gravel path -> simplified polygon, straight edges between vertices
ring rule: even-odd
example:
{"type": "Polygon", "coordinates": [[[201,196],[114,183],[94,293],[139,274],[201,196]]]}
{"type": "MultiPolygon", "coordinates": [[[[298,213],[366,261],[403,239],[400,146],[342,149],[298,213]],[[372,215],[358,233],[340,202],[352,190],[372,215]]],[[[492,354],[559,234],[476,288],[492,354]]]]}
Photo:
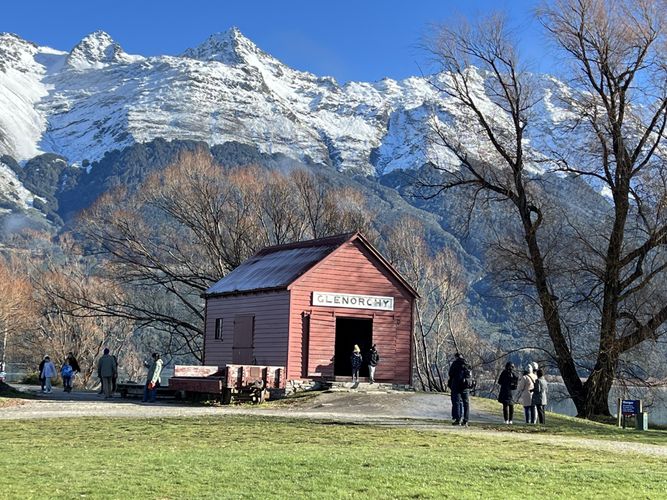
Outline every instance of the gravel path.
{"type": "Polygon", "coordinates": [[[138,400],[117,398],[106,400],[93,392],[74,392],[69,394],[57,389],[52,394],[41,394],[36,386],[14,386],[21,390],[35,395],[36,399],[16,400],[17,404],[0,408],[0,420],[19,420],[48,418],[101,417],[155,418],[243,415],[268,416],[333,421],[347,423],[399,426],[438,432],[465,432],[470,435],[488,436],[493,435],[516,441],[518,447],[527,442],[558,446],[583,448],[648,456],[667,457],[667,446],[645,444],[641,443],[530,433],[511,433],[475,428],[475,423],[502,424],[500,416],[471,408],[471,427],[466,428],[450,426],[451,406],[448,395],[409,392],[345,392],[324,392],[317,396],[288,404],[211,406],[195,406],[172,401],[161,401],[153,404],[143,403],[138,400]]]}

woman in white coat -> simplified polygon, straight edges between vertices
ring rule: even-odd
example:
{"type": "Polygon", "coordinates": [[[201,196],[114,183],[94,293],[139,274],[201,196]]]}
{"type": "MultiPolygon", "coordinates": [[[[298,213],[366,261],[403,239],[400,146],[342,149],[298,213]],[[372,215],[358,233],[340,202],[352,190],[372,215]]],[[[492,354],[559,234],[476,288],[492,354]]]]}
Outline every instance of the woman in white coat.
{"type": "Polygon", "coordinates": [[[525,418],[526,424],[533,424],[536,420],[536,409],[532,402],[532,393],[534,386],[530,364],[528,369],[524,370],[521,378],[518,383],[516,393],[516,401],[524,407],[525,418]]]}

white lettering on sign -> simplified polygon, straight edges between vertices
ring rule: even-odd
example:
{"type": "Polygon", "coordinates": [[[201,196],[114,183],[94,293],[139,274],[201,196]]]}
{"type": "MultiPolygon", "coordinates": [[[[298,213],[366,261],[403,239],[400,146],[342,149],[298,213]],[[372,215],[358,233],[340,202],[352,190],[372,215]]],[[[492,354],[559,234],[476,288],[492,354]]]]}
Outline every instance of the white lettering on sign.
{"type": "Polygon", "coordinates": [[[346,294],[314,291],[312,298],[312,306],[341,307],[361,309],[370,309],[390,311],[394,311],[394,298],[392,297],[346,294]]]}

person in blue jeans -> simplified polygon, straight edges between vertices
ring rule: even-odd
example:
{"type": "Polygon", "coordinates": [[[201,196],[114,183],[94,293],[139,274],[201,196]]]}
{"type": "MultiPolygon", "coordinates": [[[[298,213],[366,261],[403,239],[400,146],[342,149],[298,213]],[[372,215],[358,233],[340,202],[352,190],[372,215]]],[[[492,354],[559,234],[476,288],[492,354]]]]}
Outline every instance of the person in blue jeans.
{"type": "Polygon", "coordinates": [[[147,374],[146,385],[145,383],[144,391],[143,402],[156,402],[157,394],[157,388],[160,383],[160,375],[163,367],[163,363],[158,353],[152,353],[152,362],[147,374]]]}
{"type": "Polygon", "coordinates": [[[61,375],[63,383],[63,392],[71,392],[72,384],[72,378],[74,374],[73,368],[69,363],[69,359],[65,359],[61,369],[61,375]]]}
{"type": "Polygon", "coordinates": [[[458,425],[467,426],[469,418],[469,391],[464,382],[464,375],[466,367],[466,362],[462,355],[457,352],[454,360],[449,370],[448,386],[451,390],[452,412],[452,425],[458,425]]]}

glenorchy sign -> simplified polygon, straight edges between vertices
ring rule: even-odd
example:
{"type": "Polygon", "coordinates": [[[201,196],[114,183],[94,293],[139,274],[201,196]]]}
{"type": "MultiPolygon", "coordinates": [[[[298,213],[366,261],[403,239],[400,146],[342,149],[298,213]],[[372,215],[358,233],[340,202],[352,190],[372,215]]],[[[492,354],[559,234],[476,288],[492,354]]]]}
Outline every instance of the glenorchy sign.
{"type": "Polygon", "coordinates": [[[313,306],[336,307],[341,307],[361,309],[371,309],[389,311],[394,311],[394,298],[392,297],[347,294],[313,291],[312,302],[313,306]]]}

